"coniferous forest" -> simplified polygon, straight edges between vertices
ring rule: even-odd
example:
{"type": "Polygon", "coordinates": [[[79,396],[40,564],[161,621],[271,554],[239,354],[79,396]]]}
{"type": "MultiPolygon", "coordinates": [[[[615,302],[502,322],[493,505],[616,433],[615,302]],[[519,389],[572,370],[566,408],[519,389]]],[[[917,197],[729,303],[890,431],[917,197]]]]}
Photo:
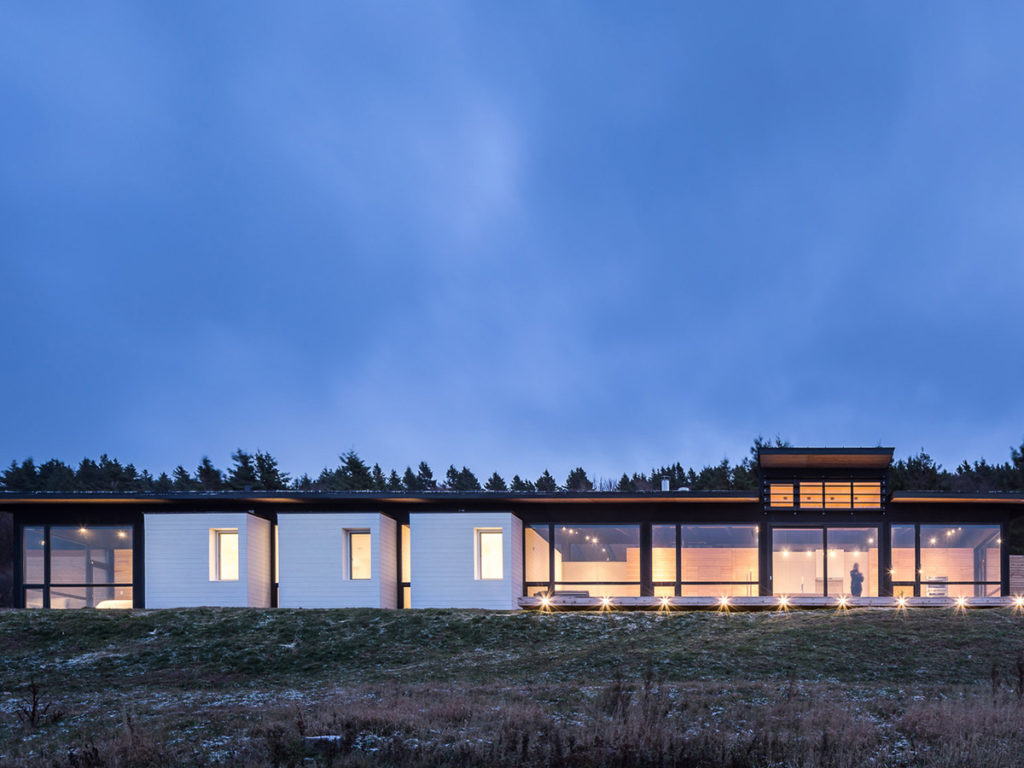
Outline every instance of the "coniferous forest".
{"type": "MultiPolygon", "coordinates": [[[[424,460],[414,468],[384,471],[378,463],[371,466],[353,450],[340,454],[337,466],[323,468],[316,477],[305,474],[294,478],[280,469],[278,460],[268,452],[236,450],[227,469],[220,469],[205,455],[191,472],[180,464],[170,473],[156,474],[102,454],[98,460],[83,458],[76,468],[54,458],[37,465],[32,458],[12,462],[0,475],[0,491],[15,493],[50,492],[106,492],[151,493],[234,491],[376,491],[418,493],[434,491],[477,491],[535,493],[605,491],[638,492],[660,490],[662,478],[668,478],[671,489],[753,491],[757,489],[757,450],[762,447],[787,447],[789,443],[779,438],[769,441],[759,438],[754,441],[748,456],[737,464],[726,460],[697,469],[677,463],[653,468],[646,472],[623,473],[617,480],[593,477],[582,467],[574,467],[561,484],[547,469],[534,481],[515,474],[508,480],[495,470],[483,483],[469,467],[450,465],[440,478],[424,460]]],[[[923,451],[892,463],[891,489],[975,493],[1024,491],[1024,444],[1011,450],[1005,463],[989,463],[985,460],[963,461],[953,470],[946,470],[923,451]]]]}

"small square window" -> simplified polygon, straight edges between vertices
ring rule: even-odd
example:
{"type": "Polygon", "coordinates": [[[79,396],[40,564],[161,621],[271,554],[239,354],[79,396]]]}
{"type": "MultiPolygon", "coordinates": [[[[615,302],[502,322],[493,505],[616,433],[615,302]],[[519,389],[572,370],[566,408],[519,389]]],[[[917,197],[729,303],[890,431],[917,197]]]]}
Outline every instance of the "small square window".
{"type": "Polygon", "coordinates": [[[503,534],[501,529],[476,529],[476,580],[501,580],[503,576],[503,534]]]}

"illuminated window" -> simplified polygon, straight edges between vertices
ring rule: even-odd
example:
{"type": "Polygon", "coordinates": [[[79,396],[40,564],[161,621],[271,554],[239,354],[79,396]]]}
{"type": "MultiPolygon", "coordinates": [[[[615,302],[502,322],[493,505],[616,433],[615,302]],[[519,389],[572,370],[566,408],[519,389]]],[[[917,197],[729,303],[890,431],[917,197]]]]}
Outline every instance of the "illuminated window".
{"type": "Polygon", "coordinates": [[[792,507],[794,502],[793,493],[794,488],[792,484],[787,484],[771,483],[769,491],[770,507],[792,507]]]}
{"type": "Polygon", "coordinates": [[[808,483],[802,482],[799,484],[800,500],[800,507],[805,508],[823,508],[823,483],[808,483]]]}
{"type": "Polygon", "coordinates": [[[371,578],[371,534],[367,531],[347,531],[348,557],[348,577],[352,580],[366,580],[371,578]]]}
{"type": "Polygon", "coordinates": [[[501,529],[476,529],[476,579],[481,580],[499,580],[503,578],[503,535],[501,529]]]}
{"type": "Polygon", "coordinates": [[[212,580],[219,581],[237,581],[239,577],[239,537],[237,529],[215,530],[211,531],[214,539],[214,558],[212,580]]]}
{"type": "Polygon", "coordinates": [[[853,485],[853,508],[881,508],[881,488],[880,483],[858,483],[856,481],[853,485]]]}
{"type": "Polygon", "coordinates": [[[76,608],[83,607],[106,608],[133,608],[133,526],[105,526],[75,525],[71,526],[41,526],[25,527],[22,532],[22,596],[25,607],[76,608]]]}
{"type": "Polygon", "coordinates": [[[824,484],[825,498],[825,508],[841,508],[848,509],[852,507],[851,492],[851,484],[848,482],[832,482],[824,484]]]}

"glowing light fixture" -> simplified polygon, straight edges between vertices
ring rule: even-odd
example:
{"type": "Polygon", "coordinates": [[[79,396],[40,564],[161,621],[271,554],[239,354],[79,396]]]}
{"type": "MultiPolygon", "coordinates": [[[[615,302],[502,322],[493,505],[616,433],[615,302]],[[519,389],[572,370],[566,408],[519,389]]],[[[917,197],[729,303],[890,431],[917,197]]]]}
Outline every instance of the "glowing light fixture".
{"type": "Polygon", "coordinates": [[[957,609],[965,609],[967,606],[967,600],[965,596],[960,596],[956,598],[956,603],[957,609]]]}
{"type": "Polygon", "coordinates": [[[119,530],[117,533],[118,538],[122,538],[123,539],[127,537],[127,533],[125,531],[119,530]]]}
{"type": "Polygon", "coordinates": [[[848,599],[844,594],[838,598],[838,604],[837,604],[840,609],[844,609],[848,608],[848,599]]]}
{"type": "Polygon", "coordinates": [[[782,556],[785,558],[789,557],[789,553],[790,554],[788,549],[783,549],[782,552],[782,556]]]}
{"type": "Polygon", "coordinates": [[[724,595],[719,598],[719,610],[724,611],[728,611],[730,607],[729,597],[724,595]]]}
{"type": "Polygon", "coordinates": [[[936,537],[932,537],[929,539],[929,543],[932,545],[936,544],[937,543],[937,539],[936,537]]]}
{"type": "Polygon", "coordinates": [[[606,609],[610,608],[612,604],[611,602],[611,598],[607,596],[603,596],[601,602],[602,608],[606,609]]]}
{"type": "Polygon", "coordinates": [[[901,595],[897,597],[897,605],[899,609],[905,609],[907,600],[905,596],[901,595]]]}
{"type": "Polygon", "coordinates": [[[789,598],[784,595],[779,597],[778,602],[780,610],[788,610],[789,606],[789,598]]]}
{"type": "Polygon", "coordinates": [[[550,598],[546,595],[541,596],[541,605],[543,609],[550,609],[550,598]]]}
{"type": "Polygon", "coordinates": [[[79,533],[83,534],[87,533],[87,528],[84,526],[80,526],[79,531],[79,533]]]}
{"type": "Polygon", "coordinates": [[[1014,609],[1019,610],[1024,609],[1024,596],[1020,595],[1016,595],[1014,599],[1014,609]]]}
{"type": "Polygon", "coordinates": [[[661,597],[661,608],[666,609],[670,608],[670,599],[666,596],[661,597]]]}

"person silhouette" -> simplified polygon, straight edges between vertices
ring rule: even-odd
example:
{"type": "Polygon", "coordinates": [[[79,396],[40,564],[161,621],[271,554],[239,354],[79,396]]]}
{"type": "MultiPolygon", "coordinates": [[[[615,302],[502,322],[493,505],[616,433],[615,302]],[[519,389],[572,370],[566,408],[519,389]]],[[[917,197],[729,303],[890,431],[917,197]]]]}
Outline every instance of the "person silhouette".
{"type": "Polygon", "coordinates": [[[859,564],[855,562],[851,571],[850,570],[851,586],[851,595],[854,597],[860,597],[862,594],[862,588],[864,579],[864,575],[859,569],[859,564]]]}

